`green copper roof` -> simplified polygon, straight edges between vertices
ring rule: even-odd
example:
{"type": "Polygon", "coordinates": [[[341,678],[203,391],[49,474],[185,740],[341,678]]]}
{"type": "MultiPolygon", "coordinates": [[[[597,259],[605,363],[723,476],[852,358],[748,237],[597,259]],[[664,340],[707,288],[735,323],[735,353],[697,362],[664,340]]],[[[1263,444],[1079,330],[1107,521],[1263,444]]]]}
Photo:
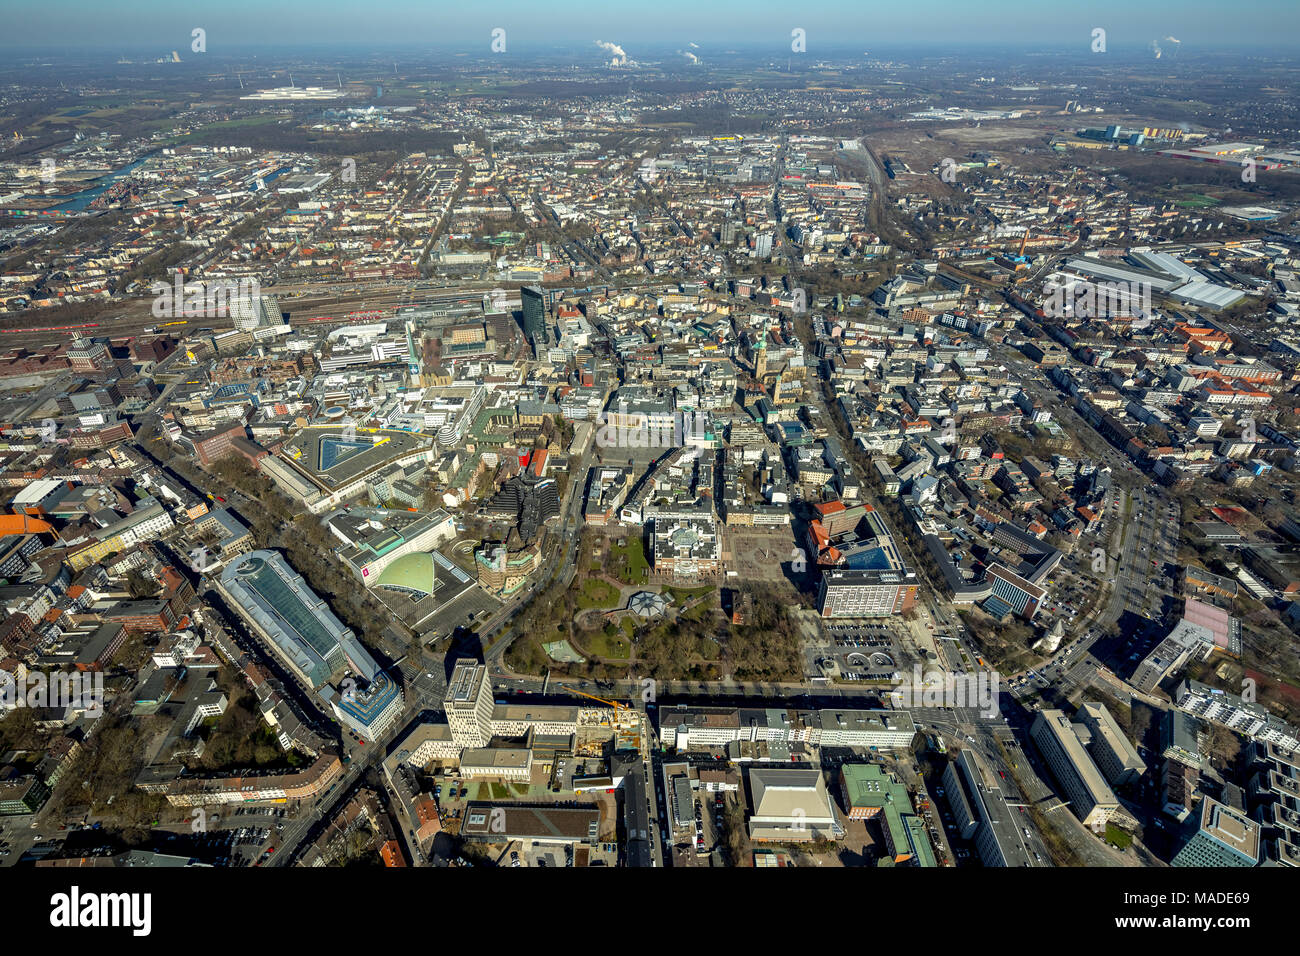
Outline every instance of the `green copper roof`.
{"type": "Polygon", "coordinates": [[[390,564],[381,574],[376,586],[397,588],[427,594],[433,593],[435,589],[435,566],[432,556],[427,553],[418,552],[403,556],[390,564]]]}

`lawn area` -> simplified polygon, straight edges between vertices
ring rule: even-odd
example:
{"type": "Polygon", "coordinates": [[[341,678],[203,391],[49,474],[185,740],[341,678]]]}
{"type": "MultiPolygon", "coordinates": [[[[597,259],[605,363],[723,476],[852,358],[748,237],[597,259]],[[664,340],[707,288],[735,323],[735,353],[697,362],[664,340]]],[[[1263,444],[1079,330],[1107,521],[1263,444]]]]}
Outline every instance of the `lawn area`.
{"type": "Polygon", "coordinates": [[[716,601],[707,599],[702,601],[681,615],[681,619],[696,622],[702,621],[708,617],[716,606],[716,601]]]}
{"type": "Polygon", "coordinates": [[[580,610],[585,610],[594,608],[607,609],[615,608],[619,601],[619,590],[609,582],[597,579],[586,579],[582,583],[577,601],[577,605],[580,610]]]}
{"type": "Polygon", "coordinates": [[[1107,824],[1105,838],[1107,842],[1113,844],[1121,849],[1127,849],[1132,843],[1133,838],[1129,833],[1110,824],[1107,824]]]}
{"type": "Polygon", "coordinates": [[[691,588],[684,588],[669,586],[662,589],[664,593],[672,596],[672,597],[678,608],[696,598],[715,590],[712,586],[706,586],[691,588]]]}
{"type": "Polygon", "coordinates": [[[625,584],[638,584],[644,582],[648,574],[649,565],[640,536],[628,537],[625,546],[611,546],[610,552],[614,564],[616,577],[625,584]]]}
{"type": "Polygon", "coordinates": [[[510,791],[507,785],[493,782],[490,785],[493,800],[504,800],[510,798],[510,791]]]}
{"type": "Polygon", "coordinates": [[[621,635],[616,631],[612,637],[600,631],[585,639],[586,650],[589,656],[626,660],[630,654],[631,641],[626,637],[621,635]]]}

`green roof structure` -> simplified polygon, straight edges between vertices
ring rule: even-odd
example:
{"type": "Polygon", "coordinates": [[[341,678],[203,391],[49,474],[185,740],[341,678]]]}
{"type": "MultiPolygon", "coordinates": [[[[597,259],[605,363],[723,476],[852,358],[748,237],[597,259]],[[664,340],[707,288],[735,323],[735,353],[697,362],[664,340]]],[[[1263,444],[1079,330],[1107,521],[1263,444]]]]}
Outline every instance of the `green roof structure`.
{"type": "Polygon", "coordinates": [[[895,858],[911,856],[907,863],[921,867],[933,867],[937,865],[924,823],[914,812],[907,787],[885,773],[877,764],[844,764],[841,768],[840,781],[847,807],[851,815],[854,809],[878,811],[882,829],[895,858]]]}
{"type": "Polygon", "coordinates": [[[421,595],[431,595],[436,589],[434,559],[430,553],[417,552],[406,555],[392,562],[381,574],[375,586],[389,588],[421,595]]]}

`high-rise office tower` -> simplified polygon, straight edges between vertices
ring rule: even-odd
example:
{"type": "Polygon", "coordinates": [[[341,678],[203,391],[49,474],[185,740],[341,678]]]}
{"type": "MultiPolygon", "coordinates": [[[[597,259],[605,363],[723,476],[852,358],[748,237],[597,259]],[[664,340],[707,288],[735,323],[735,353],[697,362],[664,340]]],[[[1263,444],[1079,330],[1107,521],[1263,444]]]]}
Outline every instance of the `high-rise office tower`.
{"type": "Polygon", "coordinates": [[[526,336],[530,343],[535,343],[539,338],[544,337],[546,321],[546,309],[544,293],[539,286],[524,286],[521,291],[523,322],[523,328],[526,336]]]}

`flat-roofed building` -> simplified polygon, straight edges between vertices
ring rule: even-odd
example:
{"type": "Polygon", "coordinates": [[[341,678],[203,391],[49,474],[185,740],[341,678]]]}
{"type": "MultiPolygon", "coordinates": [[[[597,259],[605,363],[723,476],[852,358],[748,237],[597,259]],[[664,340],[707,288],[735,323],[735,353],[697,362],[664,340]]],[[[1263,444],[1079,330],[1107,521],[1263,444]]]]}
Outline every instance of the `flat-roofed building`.
{"type": "Polygon", "coordinates": [[[363,687],[358,687],[350,677],[342,682],[342,692],[336,697],[329,698],[333,710],[337,718],[364,738],[373,742],[383,737],[388,730],[392,728],[403,712],[404,700],[400,685],[382,671],[363,687]]]}
{"type": "Polygon", "coordinates": [[[193,439],[193,445],[200,463],[206,466],[234,452],[234,438],[247,438],[246,426],[241,423],[228,427],[220,428],[193,439]]]}
{"type": "Polygon", "coordinates": [[[914,606],[917,587],[915,574],[907,569],[900,571],[888,569],[854,570],[836,568],[825,571],[820,585],[819,604],[821,615],[825,618],[877,617],[904,614],[914,606]]]}
{"type": "Polygon", "coordinates": [[[304,475],[287,462],[275,456],[270,456],[259,462],[259,470],[270,478],[278,488],[292,499],[300,502],[309,507],[314,506],[326,496],[321,488],[314,484],[304,475]]]}
{"type": "Polygon", "coordinates": [[[1188,597],[1184,603],[1183,619],[1206,629],[1216,648],[1240,655],[1240,625],[1228,610],[1188,597]]]}
{"type": "Polygon", "coordinates": [[[1246,735],[1257,741],[1271,742],[1292,750],[1300,749],[1300,730],[1273,715],[1261,704],[1245,700],[1239,696],[1190,679],[1181,682],[1175,690],[1174,699],[1179,709],[1246,735]]]}
{"type": "Polygon", "coordinates": [[[957,758],[949,761],[944,770],[943,779],[945,788],[944,795],[951,809],[956,830],[964,840],[971,840],[981,823],[976,813],[976,808],[968,794],[958,770],[958,763],[961,753],[957,758]]]}
{"type": "Polygon", "coordinates": [[[985,867],[1017,867],[1030,865],[1030,855],[1017,823],[1025,818],[1011,809],[1001,788],[999,777],[991,771],[977,752],[964,748],[949,763],[944,772],[945,797],[954,814],[954,820],[960,828],[964,839],[974,838],[975,847],[985,867]]]}
{"type": "Polygon", "coordinates": [[[488,748],[467,748],[460,754],[460,772],[463,777],[494,780],[528,782],[532,774],[532,750],[525,748],[486,747],[488,748]]]}
{"type": "Polygon", "coordinates": [[[759,742],[814,746],[873,747],[882,750],[897,750],[909,747],[916,734],[915,722],[907,711],[842,709],[798,710],[787,708],[752,708],[680,706],[660,710],[660,733],[664,743],[680,751],[719,748],[738,742],[759,742]]]}
{"type": "Polygon", "coordinates": [[[1065,714],[1061,710],[1045,709],[1039,712],[1031,728],[1031,735],[1076,815],[1088,826],[1103,826],[1119,808],[1119,802],[1065,714]]]}
{"type": "Polygon", "coordinates": [[[457,659],[444,698],[444,708],[453,739],[460,747],[485,747],[493,734],[492,721],[494,703],[486,666],[468,658],[457,659]]]}
{"type": "Polygon", "coordinates": [[[1238,581],[1217,575],[1203,568],[1190,566],[1185,568],[1184,579],[1187,587],[1198,591],[1216,594],[1232,599],[1236,598],[1239,590],[1238,581]]]}
{"type": "Polygon", "coordinates": [[[1209,797],[1205,797],[1194,827],[1185,834],[1183,843],[1170,861],[1170,866],[1189,867],[1252,867],[1258,865],[1260,856],[1260,825],[1245,815],[1209,797]]]}
{"type": "Polygon", "coordinates": [[[378,583],[386,568],[405,556],[431,551],[440,545],[455,538],[455,523],[449,514],[441,509],[436,509],[408,521],[406,515],[402,515],[399,524],[382,528],[356,541],[354,545],[343,552],[342,558],[358,579],[368,588],[378,583]]]}
{"type": "Polygon", "coordinates": [[[1092,735],[1088,747],[1089,753],[1110,784],[1116,786],[1135,782],[1146,770],[1146,764],[1105,706],[1098,703],[1085,703],[1080,707],[1078,715],[1080,722],[1087,726],[1092,735]]]}
{"type": "Polygon", "coordinates": [[[858,820],[879,818],[886,845],[895,863],[922,866],[936,866],[934,854],[923,824],[915,812],[906,786],[884,772],[878,764],[846,764],[841,767],[839,784],[848,818],[858,820]]]}
{"type": "Polygon", "coordinates": [[[222,560],[227,560],[237,555],[249,552],[254,549],[254,540],[251,532],[246,525],[226,509],[220,508],[210,512],[194,522],[195,530],[206,537],[214,539],[217,555],[222,560]]]}
{"type": "Polygon", "coordinates": [[[1205,735],[1202,721],[1189,713],[1174,708],[1164,712],[1160,727],[1161,754],[1164,759],[1174,761],[1188,767],[1199,771],[1206,761],[1202,739],[1205,735]]]}
{"type": "Polygon", "coordinates": [[[19,815],[34,813],[42,807],[50,794],[50,788],[34,774],[16,774],[6,779],[0,779],[0,816],[19,815]]]}
{"type": "Polygon", "coordinates": [[[71,489],[70,483],[64,480],[44,478],[31,481],[24,486],[9,503],[9,507],[14,513],[41,516],[51,513],[56,509],[58,504],[71,489]]]}
{"type": "Polygon", "coordinates": [[[490,592],[503,596],[512,595],[527,582],[529,575],[541,566],[543,557],[538,540],[526,546],[510,552],[504,544],[487,545],[475,551],[475,566],[479,585],[490,592]]]}
{"type": "Polygon", "coordinates": [[[492,736],[503,737],[522,737],[531,732],[539,734],[568,736],[576,733],[583,708],[571,705],[517,704],[494,704],[490,716],[490,728],[492,736]]]}
{"type": "Polygon", "coordinates": [[[874,748],[882,750],[897,750],[909,748],[916,733],[916,726],[910,712],[894,710],[850,710],[824,709],[815,712],[815,731],[809,741],[819,746],[836,746],[874,748]]]}
{"type": "Polygon", "coordinates": [[[809,842],[819,839],[839,839],[843,834],[843,826],[838,821],[820,769],[754,767],[749,774],[750,808],[749,837],[756,842],[809,842]]]}
{"type": "Polygon", "coordinates": [[[1260,859],[1268,865],[1300,867],[1300,754],[1271,743],[1256,742],[1253,746],[1257,769],[1249,785],[1255,819],[1261,823],[1262,852],[1260,859]]]}
{"type": "Polygon", "coordinates": [[[1216,646],[1214,633],[1208,626],[1184,617],[1175,626],[1147,655],[1136,667],[1131,678],[1133,686],[1146,693],[1154,691],[1161,682],[1184,667],[1189,661],[1202,660],[1210,655],[1216,646]]]}
{"type": "Polygon", "coordinates": [[[475,801],[469,804],[464,811],[460,833],[463,838],[477,842],[506,843],[515,840],[534,840],[549,843],[598,843],[600,837],[601,815],[600,807],[522,806],[518,804],[496,804],[475,801]]]}
{"type": "Polygon", "coordinates": [[[393,756],[397,758],[397,763],[408,763],[417,767],[423,768],[436,761],[448,761],[457,758],[462,749],[453,738],[450,725],[445,723],[421,722],[413,727],[394,749],[393,756]]]}
{"type": "Polygon", "coordinates": [[[713,576],[721,572],[723,565],[723,546],[721,532],[712,514],[689,512],[661,512],[653,518],[653,566],[656,573],[692,578],[713,576]]]}
{"type": "Polygon", "coordinates": [[[670,798],[674,825],[682,828],[689,827],[693,821],[694,801],[690,778],[686,772],[674,773],[669,779],[671,785],[670,798]]]}

